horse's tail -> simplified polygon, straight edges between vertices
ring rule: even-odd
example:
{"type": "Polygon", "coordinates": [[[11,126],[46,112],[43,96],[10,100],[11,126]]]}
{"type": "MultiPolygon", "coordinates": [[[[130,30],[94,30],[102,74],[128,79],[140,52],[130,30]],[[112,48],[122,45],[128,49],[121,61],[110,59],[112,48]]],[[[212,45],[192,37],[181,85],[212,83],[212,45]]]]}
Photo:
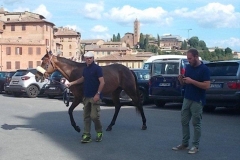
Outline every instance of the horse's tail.
{"type": "Polygon", "coordinates": [[[134,71],[131,70],[131,71],[133,75],[135,80],[136,90],[137,97],[139,101],[138,100],[139,104],[133,104],[136,105],[136,110],[139,114],[140,112],[140,111],[138,107],[143,106],[142,105],[140,97],[139,88],[138,84],[137,77],[134,71]],[[139,105],[140,103],[140,106],[139,105]]]}

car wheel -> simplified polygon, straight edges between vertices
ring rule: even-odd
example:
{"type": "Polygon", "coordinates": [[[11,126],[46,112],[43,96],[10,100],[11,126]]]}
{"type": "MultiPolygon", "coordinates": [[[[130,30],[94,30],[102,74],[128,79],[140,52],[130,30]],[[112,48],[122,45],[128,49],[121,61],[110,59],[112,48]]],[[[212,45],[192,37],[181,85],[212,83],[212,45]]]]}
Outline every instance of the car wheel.
{"type": "Polygon", "coordinates": [[[204,106],[203,109],[204,112],[214,112],[216,108],[217,107],[211,106],[204,106]]]}
{"type": "Polygon", "coordinates": [[[34,98],[37,97],[38,93],[39,95],[39,90],[37,86],[33,85],[30,85],[27,89],[26,94],[27,92],[27,96],[30,98],[34,98]]]}
{"type": "Polygon", "coordinates": [[[164,107],[166,102],[158,100],[154,100],[154,104],[158,107],[164,107]]]}
{"type": "Polygon", "coordinates": [[[24,93],[18,92],[13,92],[12,95],[13,93],[14,97],[19,97],[24,93]]]}
{"type": "Polygon", "coordinates": [[[147,100],[147,96],[145,92],[143,90],[139,90],[139,94],[142,104],[145,104],[147,100]]]}
{"type": "Polygon", "coordinates": [[[52,95],[47,95],[47,97],[50,99],[52,99],[56,96],[52,95]]]}

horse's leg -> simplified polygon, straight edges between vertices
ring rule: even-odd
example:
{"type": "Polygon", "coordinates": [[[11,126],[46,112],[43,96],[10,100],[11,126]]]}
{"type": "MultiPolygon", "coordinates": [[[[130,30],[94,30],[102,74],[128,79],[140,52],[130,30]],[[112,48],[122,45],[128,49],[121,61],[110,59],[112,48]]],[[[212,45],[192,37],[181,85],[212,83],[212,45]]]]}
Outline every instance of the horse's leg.
{"type": "Polygon", "coordinates": [[[146,130],[147,128],[146,123],[146,119],[143,108],[143,105],[140,99],[140,95],[139,97],[138,92],[134,91],[136,89],[130,88],[126,89],[125,91],[132,100],[133,104],[135,105],[137,109],[140,113],[142,118],[143,125],[142,126],[142,130],[146,130]]]}
{"type": "Polygon", "coordinates": [[[112,99],[115,106],[115,111],[114,115],[110,124],[107,128],[106,131],[110,131],[112,130],[112,126],[115,125],[116,120],[121,107],[120,101],[119,98],[120,93],[122,89],[119,88],[113,92],[112,95],[112,99]]]}
{"type": "Polygon", "coordinates": [[[79,126],[77,126],[73,117],[73,111],[81,101],[81,98],[75,97],[74,98],[73,103],[71,105],[68,111],[69,116],[70,118],[71,124],[77,132],[80,132],[81,130],[79,126]]]}

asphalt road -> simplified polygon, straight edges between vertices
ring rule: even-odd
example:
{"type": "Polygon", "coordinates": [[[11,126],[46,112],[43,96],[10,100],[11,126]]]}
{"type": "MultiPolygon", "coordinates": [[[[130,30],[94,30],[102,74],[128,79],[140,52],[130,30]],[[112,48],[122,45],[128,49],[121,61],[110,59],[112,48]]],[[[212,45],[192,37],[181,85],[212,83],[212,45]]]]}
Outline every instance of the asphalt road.
{"type": "MultiPolygon", "coordinates": [[[[186,160],[190,159],[201,160],[238,160],[240,156],[240,110],[219,109],[212,113],[203,113],[202,137],[200,144],[200,152],[194,155],[187,154],[187,151],[172,151],[171,148],[181,143],[180,105],[174,104],[167,105],[165,108],[158,109],[153,105],[144,106],[148,129],[145,131],[141,130],[141,117],[135,112],[135,108],[131,106],[124,106],[120,111],[116,124],[111,132],[104,131],[103,142],[93,142],[86,144],[80,143],[81,137],[81,133],[77,133],[70,124],[67,108],[60,99],[34,98],[15,98],[1,93],[0,98],[0,160],[96,160],[176,160],[186,160]]],[[[104,129],[106,129],[111,120],[114,112],[114,107],[110,106],[101,106],[101,118],[104,129]]],[[[74,114],[75,120],[80,127],[83,128],[82,111],[82,104],[76,108],[74,114]]],[[[95,133],[92,124],[92,136],[95,137],[95,133]]]]}

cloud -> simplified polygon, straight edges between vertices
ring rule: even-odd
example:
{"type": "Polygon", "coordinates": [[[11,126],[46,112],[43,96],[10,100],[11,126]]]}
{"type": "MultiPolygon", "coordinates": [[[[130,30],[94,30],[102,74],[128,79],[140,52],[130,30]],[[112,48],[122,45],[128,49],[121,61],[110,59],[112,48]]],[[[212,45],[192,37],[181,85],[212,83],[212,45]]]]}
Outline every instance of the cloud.
{"type": "Polygon", "coordinates": [[[100,34],[96,35],[95,34],[90,36],[91,39],[102,39],[106,41],[111,39],[112,37],[113,36],[107,33],[104,34],[100,34]]]}
{"type": "Polygon", "coordinates": [[[19,7],[13,10],[15,12],[19,12],[30,11],[30,9],[29,8],[19,7]]]}
{"type": "Polygon", "coordinates": [[[234,50],[234,49],[238,49],[236,48],[240,49],[240,38],[231,37],[231,38],[224,40],[222,40],[214,42],[215,46],[224,46],[225,48],[228,47],[234,50]]]}
{"type": "Polygon", "coordinates": [[[51,19],[52,15],[47,9],[45,5],[41,4],[42,5],[38,5],[40,6],[32,11],[32,12],[37,13],[44,16],[46,19],[51,19]]]}
{"type": "Polygon", "coordinates": [[[93,32],[104,32],[108,31],[108,28],[101,25],[97,25],[95,26],[90,30],[93,32]]]}
{"type": "Polygon", "coordinates": [[[9,4],[7,5],[17,3],[20,3],[24,0],[4,0],[3,3],[5,4],[9,4]]]}
{"type": "Polygon", "coordinates": [[[98,2],[100,3],[86,3],[82,12],[81,12],[84,16],[85,18],[94,19],[100,19],[102,18],[101,14],[104,10],[104,3],[102,2],[98,2]]]}
{"type": "Polygon", "coordinates": [[[194,10],[190,11],[189,12],[188,8],[183,8],[175,10],[174,13],[176,17],[188,18],[190,20],[192,19],[197,21],[197,23],[201,26],[209,28],[239,28],[240,26],[240,12],[236,12],[234,6],[229,4],[230,5],[225,5],[218,3],[210,3],[205,6],[201,7],[200,7],[194,10]]]}
{"type": "Polygon", "coordinates": [[[142,10],[132,7],[128,5],[126,5],[121,8],[117,8],[115,7],[113,8],[108,12],[103,15],[110,19],[119,23],[125,24],[132,23],[136,18],[141,21],[142,24],[150,24],[152,23],[162,25],[171,25],[173,18],[167,14],[169,13],[162,8],[163,7],[149,8],[142,10]]]}

